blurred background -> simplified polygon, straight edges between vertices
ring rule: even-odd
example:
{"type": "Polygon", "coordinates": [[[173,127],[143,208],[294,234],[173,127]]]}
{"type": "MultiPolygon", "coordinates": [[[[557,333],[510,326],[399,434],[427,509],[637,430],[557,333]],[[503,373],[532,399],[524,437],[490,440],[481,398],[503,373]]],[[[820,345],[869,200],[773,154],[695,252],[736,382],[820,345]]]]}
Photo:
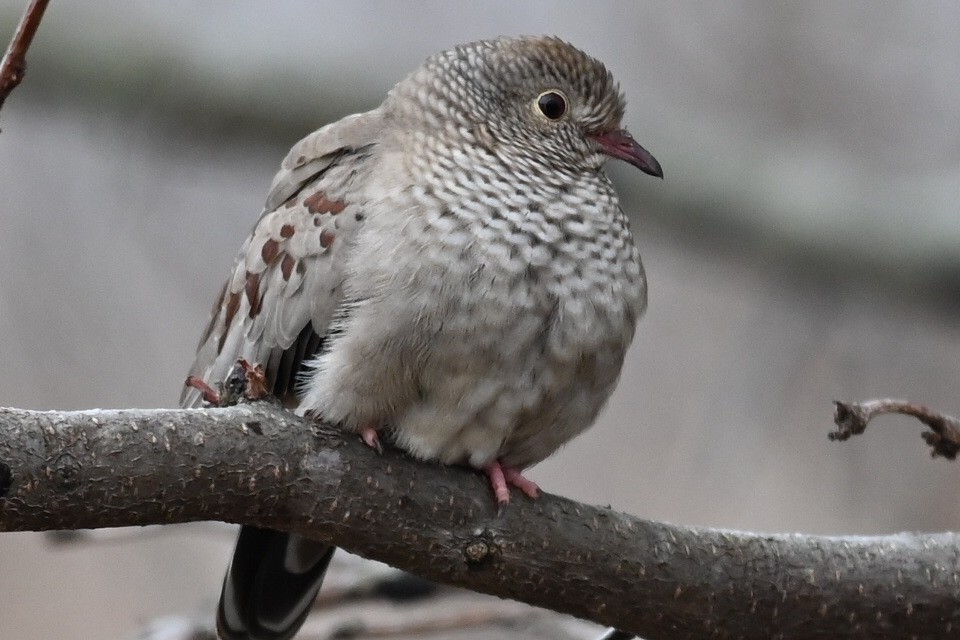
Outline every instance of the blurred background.
{"type": "MultiPolygon", "coordinates": [[[[52,2],[28,57],[29,71],[0,114],[0,404],[28,408],[173,407],[212,302],[240,244],[257,216],[278,162],[297,139],[330,120],[377,105],[391,85],[430,54],[462,42],[509,34],[558,34],[608,63],[628,97],[627,127],[664,165],[666,180],[652,180],[627,167],[611,167],[648,270],[651,299],[617,391],[598,425],[529,474],[549,491],[652,518],[687,524],[767,531],[865,533],[960,529],[957,465],[929,458],[917,424],[901,418],[881,418],[866,436],[844,444],[829,442],[833,398],[906,397],[955,414],[960,410],[960,6],[954,3],[616,2],[281,2],[106,0],[52,2]]],[[[231,527],[199,524],[59,546],[35,534],[0,534],[0,638],[131,638],[160,615],[210,616],[233,540],[231,527]]],[[[26,2],[7,0],[0,5],[0,39],[5,47],[26,2]]]]}

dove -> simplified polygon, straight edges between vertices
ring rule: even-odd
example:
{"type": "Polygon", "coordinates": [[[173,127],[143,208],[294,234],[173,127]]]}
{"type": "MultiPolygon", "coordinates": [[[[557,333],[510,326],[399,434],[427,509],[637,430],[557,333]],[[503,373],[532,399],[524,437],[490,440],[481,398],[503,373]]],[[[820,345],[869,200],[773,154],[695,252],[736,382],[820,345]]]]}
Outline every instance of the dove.
{"type": "MultiPolygon", "coordinates": [[[[623,128],[625,100],[610,72],[597,60],[556,37],[505,37],[462,45],[433,56],[391,89],[380,106],[322,127],[294,144],[274,179],[263,212],[242,247],[201,338],[191,375],[209,385],[222,384],[239,358],[262,365],[268,390],[300,414],[340,426],[378,449],[382,437],[418,459],[472,467],[487,477],[496,502],[507,505],[513,487],[535,499],[540,489],[522,473],[590,426],[614,389],[648,295],[644,269],[625,214],[604,169],[607,159],[623,160],[651,176],[664,176],[658,161],[623,128]]],[[[319,589],[334,548],[296,535],[244,526],[240,533],[218,607],[218,631],[225,640],[281,640],[295,636],[319,589]]],[[[181,398],[182,407],[201,404],[199,389],[187,386],[181,398]]]]}

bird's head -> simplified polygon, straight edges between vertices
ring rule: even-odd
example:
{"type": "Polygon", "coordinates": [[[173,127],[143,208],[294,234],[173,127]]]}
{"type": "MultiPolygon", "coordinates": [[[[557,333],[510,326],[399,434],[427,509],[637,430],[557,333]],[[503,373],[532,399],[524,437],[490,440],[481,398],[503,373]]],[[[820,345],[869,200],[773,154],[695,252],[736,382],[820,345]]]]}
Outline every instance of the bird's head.
{"type": "Polygon", "coordinates": [[[656,159],[635,141],[622,125],[625,100],[611,74],[602,63],[562,40],[552,37],[518,37],[475,42],[433,56],[394,89],[391,98],[400,117],[411,125],[439,133],[467,132],[486,146],[525,162],[574,171],[598,169],[609,156],[623,160],[654,176],[663,177],[662,169],[656,159]]]}

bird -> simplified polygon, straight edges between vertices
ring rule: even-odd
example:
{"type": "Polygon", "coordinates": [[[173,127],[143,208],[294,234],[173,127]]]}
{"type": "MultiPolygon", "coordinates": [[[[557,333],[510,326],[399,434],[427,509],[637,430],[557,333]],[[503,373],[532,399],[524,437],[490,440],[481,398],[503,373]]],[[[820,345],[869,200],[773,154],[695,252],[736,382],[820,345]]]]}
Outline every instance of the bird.
{"type": "MultiPolygon", "coordinates": [[[[623,127],[625,99],[612,75],[601,62],[556,36],[523,36],[474,41],[431,56],[389,91],[380,106],[324,126],[294,144],[275,177],[261,215],[241,248],[201,338],[190,376],[202,384],[184,386],[180,405],[190,407],[202,404],[201,386],[222,384],[240,359],[261,364],[267,390],[299,414],[337,425],[377,449],[384,440],[420,460],[469,466],[486,475],[497,504],[507,506],[514,487],[533,500],[540,488],[522,473],[590,426],[614,389],[647,299],[647,280],[628,220],[604,167],[608,158],[623,160],[647,174],[663,178],[662,166],[623,127]]],[[[285,640],[297,634],[320,587],[333,547],[292,534],[243,526],[224,582],[216,620],[223,640],[285,640]]]]}

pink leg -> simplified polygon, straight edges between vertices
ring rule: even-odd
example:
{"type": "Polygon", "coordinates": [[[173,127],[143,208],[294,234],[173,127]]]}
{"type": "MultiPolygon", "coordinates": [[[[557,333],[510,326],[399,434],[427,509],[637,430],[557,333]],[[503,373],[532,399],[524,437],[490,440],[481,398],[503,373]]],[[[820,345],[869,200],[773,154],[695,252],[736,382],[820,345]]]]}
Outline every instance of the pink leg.
{"type": "Polygon", "coordinates": [[[540,493],[540,489],[536,483],[528,479],[523,476],[520,469],[512,467],[502,467],[502,472],[505,479],[506,483],[514,486],[518,488],[529,497],[533,499],[537,499],[540,493]]]}
{"type": "Polygon", "coordinates": [[[379,453],[382,453],[382,448],[377,430],[373,426],[367,425],[360,428],[359,432],[362,439],[365,444],[379,453]]]}
{"type": "Polygon", "coordinates": [[[498,461],[494,460],[483,466],[482,470],[487,477],[489,481],[499,505],[504,505],[510,503],[510,495],[509,490],[503,469],[498,461]]]}
{"type": "Polygon", "coordinates": [[[499,461],[495,460],[486,464],[482,470],[487,477],[494,492],[498,505],[504,505],[510,502],[509,486],[517,487],[530,498],[535,499],[539,497],[540,489],[536,483],[524,477],[519,468],[502,466],[499,461]]]}

